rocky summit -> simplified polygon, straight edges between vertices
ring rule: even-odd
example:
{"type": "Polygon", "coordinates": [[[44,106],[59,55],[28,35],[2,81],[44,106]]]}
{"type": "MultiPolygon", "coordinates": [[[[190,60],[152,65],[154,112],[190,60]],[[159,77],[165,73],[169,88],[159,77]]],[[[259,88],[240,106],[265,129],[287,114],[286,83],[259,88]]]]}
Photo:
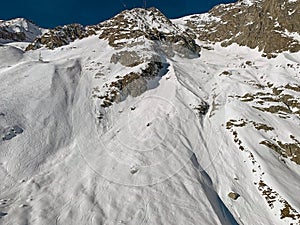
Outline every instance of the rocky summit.
{"type": "Polygon", "coordinates": [[[206,14],[189,16],[184,19],[187,31],[194,33],[200,41],[221,42],[223,47],[236,43],[242,46],[247,46],[251,48],[258,48],[259,51],[263,51],[267,57],[274,57],[277,53],[285,51],[296,52],[300,50],[299,36],[300,28],[300,24],[299,1],[275,0],[264,1],[260,0],[256,1],[246,0],[227,5],[220,5],[215,7],[206,14]]]}
{"type": "Polygon", "coordinates": [[[176,19],[169,19],[156,8],[137,8],[124,11],[110,19],[94,25],[69,24],[51,29],[44,29],[25,19],[20,18],[0,22],[0,225],[24,224],[33,225],[90,225],[99,224],[200,225],[275,224],[300,225],[300,97],[299,0],[242,0],[235,3],[216,6],[207,13],[191,15],[176,19]]]}

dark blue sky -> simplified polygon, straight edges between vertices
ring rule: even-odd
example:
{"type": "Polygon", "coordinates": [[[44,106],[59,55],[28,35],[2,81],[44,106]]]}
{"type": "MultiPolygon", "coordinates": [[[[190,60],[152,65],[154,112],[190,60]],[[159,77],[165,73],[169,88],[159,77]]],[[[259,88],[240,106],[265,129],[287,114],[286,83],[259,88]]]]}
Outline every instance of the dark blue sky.
{"type": "MultiPolygon", "coordinates": [[[[3,20],[19,17],[23,17],[31,20],[43,27],[54,27],[60,25],[72,23],[76,22],[85,25],[94,24],[112,17],[121,11],[125,9],[124,5],[128,8],[139,7],[143,7],[144,3],[144,0],[105,0],[107,1],[99,0],[10,0],[6,1],[2,1],[0,5],[0,19],[5,19],[3,20]]],[[[161,10],[164,14],[170,18],[174,18],[194,13],[206,12],[214,6],[221,3],[235,2],[237,0],[174,0],[176,1],[168,0],[147,0],[147,7],[154,6],[161,10]]]]}

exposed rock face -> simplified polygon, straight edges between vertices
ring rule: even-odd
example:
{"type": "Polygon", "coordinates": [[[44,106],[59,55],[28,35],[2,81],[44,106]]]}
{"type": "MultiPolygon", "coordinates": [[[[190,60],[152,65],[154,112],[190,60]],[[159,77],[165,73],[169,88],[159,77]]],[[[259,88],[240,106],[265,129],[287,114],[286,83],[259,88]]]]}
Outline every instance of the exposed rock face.
{"type": "MultiPolygon", "coordinates": [[[[202,41],[209,42],[220,42],[224,47],[234,43],[263,51],[268,58],[275,57],[277,53],[285,51],[296,52],[300,50],[300,39],[299,35],[300,29],[300,15],[299,11],[300,5],[299,1],[279,0],[240,0],[235,3],[216,6],[209,13],[190,16],[184,18],[185,24],[180,21],[180,29],[176,20],[170,20],[155,8],[126,10],[111,19],[97,25],[84,27],[78,24],[73,24],[55,28],[50,30],[42,35],[41,29],[37,28],[26,30],[28,26],[34,27],[30,22],[18,21],[14,28],[20,27],[23,29],[10,29],[11,25],[3,25],[3,20],[0,24],[0,39],[15,41],[29,41],[34,42],[28,46],[26,50],[32,50],[37,49],[43,46],[52,49],[68,44],[75,40],[97,34],[99,38],[107,40],[111,46],[117,49],[128,48],[145,44],[147,40],[156,43],[157,50],[161,51],[169,57],[175,56],[175,52],[183,57],[191,58],[199,56],[200,48],[195,42],[196,38],[202,41]]],[[[112,62],[119,62],[131,67],[140,64],[133,54],[127,55],[122,54],[112,59],[112,62]]]]}
{"type": "MultiPolygon", "coordinates": [[[[114,102],[118,102],[122,101],[127,98],[127,96],[137,97],[143,93],[148,90],[148,81],[156,78],[157,77],[161,76],[160,72],[166,65],[159,61],[150,61],[145,68],[140,70],[140,72],[131,72],[121,77],[118,77],[118,80],[112,82],[107,85],[108,88],[104,94],[100,94],[99,89],[94,89],[93,93],[93,97],[96,97],[103,100],[101,106],[105,108],[111,106],[114,102]]],[[[155,59],[155,57],[152,58],[155,59]]]]}
{"type": "Polygon", "coordinates": [[[208,103],[203,101],[203,102],[195,107],[194,106],[194,110],[196,110],[199,116],[203,116],[206,115],[207,111],[208,113],[209,107],[208,103]]]}
{"type": "Polygon", "coordinates": [[[3,42],[10,42],[14,41],[21,42],[25,41],[27,42],[31,42],[38,36],[42,34],[43,30],[43,29],[39,27],[32,22],[22,18],[16,18],[18,19],[14,19],[6,21],[0,21],[0,40],[2,39],[3,42]]]}
{"type": "Polygon", "coordinates": [[[131,72],[123,76],[118,78],[118,80],[111,82],[108,86],[108,88],[104,95],[101,95],[98,89],[94,89],[93,93],[93,97],[96,97],[103,100],[101,106],[105,108],[111,106],[114,102],[118,102],[122,101],[127,98],[127,96],[137,97],[143,93],[148,90],[147,84],[149,80],[153,79],[161,75],[160,72],[166,65],[159,61],[150,61],[147,65],[145,69],[143,69],[139,72],[131,72]]]}
{"type": "Polygon", "coordinates": [[[52,49],[66,45],[76,40],[77,39],[81,39],[88,36],[96,34],[97,26],[92,26],[85,27],[79,24],[69,24],[71,25],[66,25],[62,27],[60,26],[48,31],[40,37],[39,37],[31,44],[26,48],[26,51],[30,50],[34,50],[44,46],[50,49],[52,49]]]}
{"type": "Polygon", "coordinates": [[[25,34],[20,32],[14,33],[8,31],[4,28],[0,28],[0,38],[5,40],[20,41],[25,41],[26,37],[25,34]]]}
{"type": "Polygon", "coordinates": [[[296,34],[300,32],[300,24],[299,1],[277,0],[261,0],[257,1],[248,1],[246,4],[245,1],[238,1],[237,3],[225,5],[219,5],[214,8],[207,14],[195,16],[187,17],[186,21],[187,31],[195,34],[199,40],[215,42],[221,42],[224,47],[234,43],[252,48],[258,47],[259,50],[264,52],[269,57],[273,57],[272,53],[277,53],[285,51],[296,52],[300,50],[300,44],[296,34]]]}
{"type": "Polygon", "coordinates": [[[194,57],[199,55],[200,48],[194,41],[195,36],[194,36],[182,31],[167,18],[156,8],[151,8],[147,10],[138,8],[128,11],[129,10],[124,11],[113,18],[101,24],[101,30],[102,32],[99,37],[101,39],[107,39],[112,47],[118,48],[129,47],[136,45],[145,43],[145,39],[159,43],[164,51],[168,56],[173,56],[176,52],[185,57],[194,57]]]}
{"type": "MultiPolygon", "coordinates": [[[[158,10],[154,8],[146,9],[137,8],[129,11],[127,9],[111,19],[97,25],[84,27],[84,26],[77,24],[73,24],[55,28],[49,31],[37,39],[27,47],[26,51],[37,49],[44,46],[50,49],[66,45],[75,40],[99,33],[99,38],[108,40],[110,45],[115,48],[132,47],[138,45],[144,44],[146,40],[152,41],[158,43],[166,53],[169,56],[173,56],[176,52],[185,57],[195,57],[199,56],[200,48],[195,42],[195,36],[189,34],[181,30],[175,25],[158,10]]],[[[133,66],[137,63],[134,56],[131,54],[131,59],[127,58],[130,56],[122,54],[123,56],[116,56],[111,60],[114,62],[121,60],[120,63],[124,63],[129,66],[133,66]],[[132,64],[125,61],[136,61],[132,64]]]]}
{"type": "Polygon", "coordinates": [[[135,51],[122,51],[112,55],[111,59],[111,63],[121,63],[123,66],[132,67],[136,66],[142,63],[143,63],[143,59],[139,56],[138,55],[135,51]]]}
{"type": "MultiPolygon", "coordinates": [[[[278,120],[283,119],[289,119],[293,117],[300,117],[300,100],[299,96],[300,92],[300,86],[297,84],[289,83],[285,85],[278,86],[268,81],[267,85],[260,85],[261,90],[257,92],[253,93],[247,93],[242,96],[235,96],[235,98],[250,105],[261,112],[276,116],[278,120]]],[[[279,137],[262,140],[258,143],[270,149],[279,154],[283,158],[289,159],[299,165],[300,165],[300,141],[294,135],[290,135],[287,140],[281,140],[279,137]]],[[[231,120],[226,123],[226,128],[230,129],[234,127],[236,128],[249,127],[251,126],[258,131],[269,132],[275,130],[275,128],[267,124],[250,121],[246,118],[238,120],[231,120]]],[[[287,67],[297,70],[300,68],[299,64],[295,63],[294,65],[288,63],[287,67]]],[[[236,141],[237,139],[237,133],[234,134],[236,141]]]]}

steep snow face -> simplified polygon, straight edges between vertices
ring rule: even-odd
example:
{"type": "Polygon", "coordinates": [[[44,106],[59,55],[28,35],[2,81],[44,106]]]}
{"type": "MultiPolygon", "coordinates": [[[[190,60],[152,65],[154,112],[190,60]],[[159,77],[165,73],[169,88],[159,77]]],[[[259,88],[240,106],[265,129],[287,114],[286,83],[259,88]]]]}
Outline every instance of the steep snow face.
{"type": "MultiPolygon", "coordinates": [[[[23,223],[36,224],[75,224],[104,223],[108,224],[127,223],[138,224],[144,222],[151,224],[163,223],[170,224],[176,218],[179,224],[185,224],[187,219],[192,223],[200,221],[206,224],[228,224],[235,220],[218,195],[206,175],[201,175],[201,167],[191,147],[198,146],[200,120],[192,108],[183,115],[187,103],[181,100],[192,96],[189,92],[180,94],[177,89],[181,87],[175,81],[165,79],[158,89],[153,88],[140,97],[128,99],[107,109],[99,107],[97,99],[92,98],[92,87],[105,84],[106,80],[126,72],[126,67],[118,65],[110,64],[108,55],[112,55],[115,51],[95,36],[54,51],[41,50],[42,59],[34,52],[23,53],[23,59],[1,68],[1,89],[7,98],[1,100],[1,179],[1,224],[23,223]],[[95,80],[94,76],[101,69],[104,76],[95,80]],[[178,174],[187,163],[190,169],[178,174]],[[172,197],[174,193],[181,195],[179,199],[172,197]],[[186,180],[188,190],[180,181],[186,180]],[[174,142],[174,136],[179,137],[178,143],[174,142]],[[99,118],[98,109],[104,114],[99,118]],[[194,181],[188,178],[194,173],[194,181]],[[170,88],[168,80],[173,84],[170,88]],[[141,133],[147,127],[147,132],[141,133]],[[74,216],[69,215],[74,210],[74,216]]],[[[190,103],[201,103],[201,98],[190,103]]],[[[14,51],[12,46],[9,51],[14,51]]],[[[175,76],[173,72],[169,75],[175,76]]]]}
{"type": "Polygon", "coordinates": [[[189,224],[253,224],[299,224],[300,203],[296,195],[300,190],[300,169],[293,157],[298,154],[296,147],[285,152],[285,145],[293,144],[299,146],[299,100],[300,53],[284,53],[275,59],[269,60],[260,56],[259,52],[243,47],[235,46],[224,48],[216,44],[203,49],[200,58],[188,59],[176,55],[172,58],[161,55],[169,65],[161,76],[147,80],[146,91],[135,97],[130,95],[118,103],[114,102],[108,107],[101,106],[101,95],[95,94],[95,88],[101,92],[110,82],[119,80],[131,72],[141,72],[146,62],[135,68],[109,62],[111,56],[118,52],[105,41],[93,36],[54,50],[43,49],[24,53],[12,47],[0,47],[1,58],[9,54],[19,56],[18,60],[11,59],[1,66],[0,133],[1,218],[0,224],[159,224],[189,224]],[[227,196],[231,191],[239,196],[235,201],[227,196]],[[292,96],[293,106],[289,101],[288,95],[292,96]]]}
{"type": "Polygon", "coordinates": [[[24,53],[23,51],[19,49],[14,47],[8,46],[2,45],[4,46],[0,46],[1,50],[0,61],[1,61],[0,68],[7,68],[7,67],[15,64],[19,62],[23,59],[24,55],[24,53]]]}
{"type": "Polygon", "coordinates": [[[275,58],[269,59],[262,57],[259,51],[234,44],[223,48],[220,43],[211,43],[194,40],[191,34],[183,34],[186,20],[217,21],[216,17],[207,14],[170,21],[154,9],[149,10],[137,9],[130,12],[126,11],[108,21],[96,26],[95,35],[88,35],[81,39],[67,36],[80,34],[70,25],[51,32],[56,35],[61,31],[64,42],[53,49],[41,48],[37,50],[23,51],[15,47],[15,43],[0,46],[0,219],[0,225],[25,224],[35,225],[70,224],[185,224],[221,225],[238,224],[300,224],[300,202],[297,195],[300,191],[300,118],[300,53],[282,52],[275,58]],[[202,45],[202,54],[187,58],[184,50],[198,49],[202,45]],[[159,25],[150,25],[154,18],[159,25]],[[132,17],[135,12],[141,17],[132,17]]]}
{"type": "Polygon", "coordinates": [[[22,41],[31,42],[38,36],[47,30],[41,28],[29,21],[23,18],[15,18],[17,19],[7,20],[8,21],[1,20],[0,23],[0,41],[5,43],[15,41],[22,41]]]}

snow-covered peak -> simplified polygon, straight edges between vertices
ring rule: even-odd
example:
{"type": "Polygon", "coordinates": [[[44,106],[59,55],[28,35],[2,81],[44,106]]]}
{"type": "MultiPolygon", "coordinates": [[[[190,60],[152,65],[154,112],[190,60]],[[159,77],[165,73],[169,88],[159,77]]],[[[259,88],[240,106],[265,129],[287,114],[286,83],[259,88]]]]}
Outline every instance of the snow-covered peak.
{"type": "Polygon", "coordinates": [[[159,43],[167,47],[174,46],[172,48],[182,53],[185,52],[184,55],[191,53],[194,55],[198,55],[200,48],[196,43],[193,36],[181,29],[158,10],[155,8],[144,9],[138,8],[137,9],[125,10],[111,19],[100,24],[101,28],[100,31],[100,39],[104,39],[109,41],[109,45],[116,48],[120,48],[132,46],[138,41],[140,46],[144,45],[146,42],[159,43]]]}
{"type": "Polygon", "coordinates": [[[195,43],[194,36],[192,36],[174,24],[156,8],[143,9],[141,8],[136,8],[131,10],[125,10],[112,18],[99,24],[85,27],[79,24],[72,24],[52,29],[36,39],[26,49],[27,51],[45,47],[51,49],[67,45],[76,40],[88,37],[94,35],[99,35],[100,39],[108,40],[110,46],[117,48],[138,46],[144,49],[145,45],[154,47],[153,43],[160,42],[167,54],[173,54],[176,52],[185,57],[197,57],[201,48],[195,43]],[[145,44],[150,41],[149,45],[145,44]]]}
{"type": "Polygon", "coordinates": [[[0,26],[9,28],[15,32],[29,31],[29,26],[31,25],[32,27],[32,23],[27,20],[23,18],[16,18],[11,20],[5,21],[1,21],[1,22],[0,26]]]}
{"type": "Polygon", "coordinates": [[[1,20],[0,23],[0,39],[8,41],[25,41],[30,42],[34,40],[37,36],[42,35],[46,30],[36,25],[32,22],[23,18],[14,18],[16,19],[6,20],[1,20]]]}
{"type": "Polygon", "coordinates": [[[126,10],[121,13],[112,19],[118,19],[123,16],[123,20],[131,23],[138,26],[135,28],[138,29],[145,31],[150,28],[155,29],[166,32],[173,32],[177,30],[177,29],[167,17],[156,8],[153,7],[148,9],[141,8],[137,8],[130,10],[126,10]]]}
{"type": "Polygon", "coordinates": [[[102,38],[109,39],[112,46],[117,45],[119,40],[135,39],[139,37],[143,36],[149,39],[160,39],[164,36],[169,35],[176,35],[184,33],[164,15],[158,9],[154,8],[145,9],[141,8],[136,8],[131,10],[126,10],[120,13],[111,19],[101,23],[101,28],[102,32],[100,36],[102,38]]]}

